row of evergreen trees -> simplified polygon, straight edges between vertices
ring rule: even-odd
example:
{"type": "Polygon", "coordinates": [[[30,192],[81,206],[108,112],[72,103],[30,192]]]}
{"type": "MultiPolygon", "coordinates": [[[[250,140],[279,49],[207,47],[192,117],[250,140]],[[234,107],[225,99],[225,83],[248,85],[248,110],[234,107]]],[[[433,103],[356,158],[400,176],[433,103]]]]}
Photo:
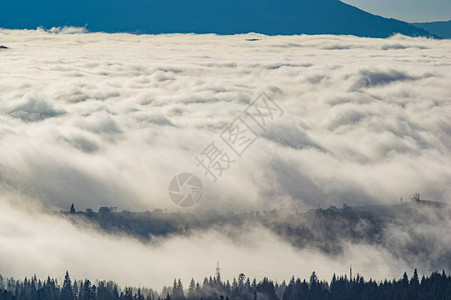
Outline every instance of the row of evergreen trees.
{"type": "Polygon", "coordinates": [[[308,281],[292,278],[289,282],[275,283],[267,278],[257,282],[254,278],[253,282],[242,273],[231,282],[221,280],[220,276],[205,278],[202,283],[196,283],[193,278],[185,291],[180,280],[175,280],[172,287],[165,287],[160,294],[151,289],[126,288],[122,290],[117,284],[111,281],[100,281],[93,285],[88,279],[72,282],[67,271],[62,287],[56,279],[49,278],[43,282],[35,277],[21,281],[10,278],[4,279],[0,274],[0,300],[104,300],[171,300],[217,299],[221,300],[233,299],[254,300],[258,299],[273,300],[292,300],[307,299],[311,300],[372,299],[406,299],[451,300],[451,277],[444,272],[440,273],[436,272],[427,277],[423,276],[420,280],[416,269],[410,280],[405,272],[401,280],[378,282],[372,280],[366,281],[358,275],[350,280],[346,276],[338,277],[334,275],[330,283],[318,280],[314,271],[308,281]]]}

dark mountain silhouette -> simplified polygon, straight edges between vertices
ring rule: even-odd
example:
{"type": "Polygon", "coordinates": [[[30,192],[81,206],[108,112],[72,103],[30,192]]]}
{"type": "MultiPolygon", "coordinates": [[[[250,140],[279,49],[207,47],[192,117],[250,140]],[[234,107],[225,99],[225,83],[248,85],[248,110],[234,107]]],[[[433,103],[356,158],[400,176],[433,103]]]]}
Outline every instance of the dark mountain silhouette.
{"type": "Polygon", "coordinates": [[[104,0],[92,1],[88,0],[68,1],[55,0],[39,1],[0,1],[0,27],[11,28],[34,28],[41,26],[48,28],[67,25],[76,26],[85,26],[92,31],[150,33],[207,33],[230,34],[254,32],[271,35],[282,34],[286,35],[297,34],[346,34],[370,37],[387,37],[395,33],[399,33],[410,36],[431,36],[428,31],[401,21],[376,16],[336,0],[163,0],[104,0]]]}
{"type": "Polygon", "coordinates": [[[450,39],[451,39],[451,20],[449,21],[432,22],[422,23],[413,23],[413,25],[418,26],[416,27],[422,28],[434,34],[443,38],[450,39]]]}

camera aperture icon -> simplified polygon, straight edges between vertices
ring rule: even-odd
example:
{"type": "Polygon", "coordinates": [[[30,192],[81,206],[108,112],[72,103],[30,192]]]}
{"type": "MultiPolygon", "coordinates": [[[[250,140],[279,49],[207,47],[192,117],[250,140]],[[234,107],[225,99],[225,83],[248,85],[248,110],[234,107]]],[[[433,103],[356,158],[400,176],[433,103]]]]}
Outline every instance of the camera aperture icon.
{"type": "Polygon", "coordinates": [[[179,206],[184,207],[189,207],[194,205],[199,202],[202,196],[203,192],[203,187],[201,182],[199,178],[195,175],[191,173],[181,173],[174,177],[170,182],[168,190],[169,196],[174,203],[179,206]]]}

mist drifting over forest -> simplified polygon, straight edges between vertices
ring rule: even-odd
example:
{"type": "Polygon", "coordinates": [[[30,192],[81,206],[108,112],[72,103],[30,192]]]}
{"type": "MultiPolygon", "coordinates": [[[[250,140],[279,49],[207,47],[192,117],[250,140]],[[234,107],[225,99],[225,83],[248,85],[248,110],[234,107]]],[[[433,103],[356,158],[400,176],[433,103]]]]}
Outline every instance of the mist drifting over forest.
{"type": "MultiPolygon", "coordinates": [[[[400,204],[401,196],[405,202],[417,191],[422,198],[451,204],[451,41],[408,37],[397,35],[387,39],[360,38],[351,36],[268,36],[256,34],[226,36],[185,34],[147,35],[88,33],[85,29],[68,27],[49,30],[0,30],[0,43],[9,49],[0,49],[0,258],[0,270],[10,276],[62,274],[69,268],[72,277],[108,279],[138,286],[145,277],[146,285],[159,288],[179,276],[184,282],[213,274],[217,261],[221,262],[223,278],[231,278],[242,272],[251,277],[287,280],[293,275],[306,277],[315,269],[319,277],[329,279],[333,273],[346,273],[351,263],[361,275],[378,279],[400,277],[403,272],[418,267],[420,272],[430,272],[439,265],[450,271],[451,251],[449,210],[426,207],[409,214],[403,213],[385,223],[381,241],[338,239],[339,251],[327,251],[322,247],[329,237],[322,236],[318,244],[306,242],[301,248],[283,228],[298,221],[280,216],[267,223],[248,221],[236,224],[231,216],[250,212],[278,210],[294,213],[333,206],[374,206],[400,204]],[[80,225],[55,212],[68,209],[73,202],[79,210],[115,205],[119,210],[144,211],[158,208],[182,214],[200,215],[215,212],[229,218],[222,227],[208,222],[184,235],[172,234],[143,241],[126,234],[107,234],[89,223],[80,225]],[[214,183],[196,164],[195,157],[246,109],[260,92],[264,92],[283,109],[283,116],[274,120],[255,143],[214,183]],[[204,186],[203,200],[191,208],[178,208],[168,197],[168,183],[180,172],[196,172],[204,186]]],[[[316,217],[304,224],[314,234],[316,217]]],[[[357,230],[365,230],[368,221],[359,220],[357,230]]]]}

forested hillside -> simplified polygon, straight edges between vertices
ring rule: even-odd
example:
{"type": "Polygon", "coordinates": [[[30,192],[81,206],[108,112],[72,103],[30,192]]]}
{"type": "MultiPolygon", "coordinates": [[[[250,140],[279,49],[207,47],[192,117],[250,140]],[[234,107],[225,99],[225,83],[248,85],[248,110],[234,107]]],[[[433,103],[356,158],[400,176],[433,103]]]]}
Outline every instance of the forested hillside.
{"type": "Polygon", "coordinates": [[[418,267],[424,270],[451,269],[451,250],[448,245],[448,240],[434,234],[434,230],[443,231],[444,237],[446,229],[451,226],[451,209],[444,203],[419,200],[397,205],[351,207],[344,204],[341,209],[334,206],[324,209],[314,209],[303,212],[292,210],[255,211],[244,213],[218,213],[214,211],[175,213],[157,209],[151,212],[133,212],[127,211],[115,212],[115,208],[101,207],[98,213],[89,208],[86,212],[76,211],[74,206],[70,211],[64,213],[67,218],[79,226],[90,224],[99,230],[112,234],[131,235],[145,243],[154,239],[177,235],[190,236],[210,230],[215,230],[229,236],[237,236],[251,232],[251,228],[261,228],[272,233],[299,249],[310,248],[331,256],[342,255],[348,245],[373,245],[387,250],[398,259],[405,261],[409,266],[418,267]]]}
{"type": "Polygon", "coordinates": [[[185,300],[203,299],[207,300],[220,299],[237,299],[250,300],[260,299],[275,300],[322,299],[326,300],[345,299],[381,299],[414,300],[418,299],[439,300],[451,299],[451,277],[444,272],[440,273],[436,272],[427,277],[423,276],[420,280],[416,268],[411,279],[405,272],[402,279],[380,282],[366,280],[358,275],[349,280],[346,276],[334,276],[330,282],[319,280],[314,271],[308,280],[295,279],[293,276],[289,282],[276,283],[267,278],[260,281],[252,280],[241,274],[231,282],[221,280],[220,276],[206,278],[200,283],[193,280],[185,288],[180,280],[174,280],[173,287],[164,287],[161,294],[151,289],[126,287],[122,290],[116,283],[109,281],[98,281],[94,284],[89,279],[72,281],[67,272],[64,281],[61,286],[56,279],[49,278],[43,282],[35,276],[29,279],[25,277],[24,281],[0,277],[0,300],[34,300],[38,299],[55,300],[144,300],[164,299],[185,300]]]}

